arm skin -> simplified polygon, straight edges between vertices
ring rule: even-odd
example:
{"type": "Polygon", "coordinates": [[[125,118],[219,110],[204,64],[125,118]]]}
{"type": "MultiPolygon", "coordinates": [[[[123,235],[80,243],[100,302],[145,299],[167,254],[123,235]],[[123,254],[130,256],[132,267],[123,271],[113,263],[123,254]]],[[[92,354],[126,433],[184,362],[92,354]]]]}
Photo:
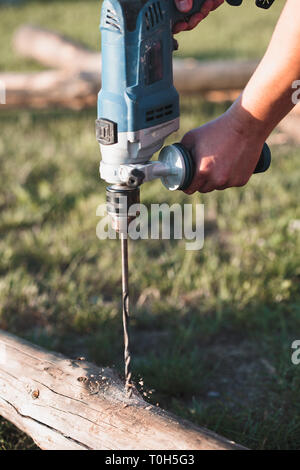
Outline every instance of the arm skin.
{"type": "Polygon", "coordinates": [[[233,104],[225,114],[203,126],[191,131],[184,136],[182,142],[191,152],[196,165],[196,173],[191,185],[185,192],[191,194],[197,191],[204,193],[208,192],[246,184],[253,173],[259,158],[264,142],[276,126],[293,108],[292,95],[295,91],[292,87],[293,82],[300,79],[300,15],[299,0],[287,0],[266,53],[242,94],[233,104]]]}
{"type": "MultiPolygon", "coordinates": [[[[173,33],[175,34],[185,30],[190,30],[196,27],[203,19],[207,17],[210,12],[214,10],[224,2],[224,0],[206,0],[206,1],[201,8],[200,12],[195,14],[190,18],[188,22],[177,22],[173,29],[173,33]]],[[[177,8],[181,12],[186,13],[190,11],[193,6],[193,0],[174,0],[177,8]]]]}

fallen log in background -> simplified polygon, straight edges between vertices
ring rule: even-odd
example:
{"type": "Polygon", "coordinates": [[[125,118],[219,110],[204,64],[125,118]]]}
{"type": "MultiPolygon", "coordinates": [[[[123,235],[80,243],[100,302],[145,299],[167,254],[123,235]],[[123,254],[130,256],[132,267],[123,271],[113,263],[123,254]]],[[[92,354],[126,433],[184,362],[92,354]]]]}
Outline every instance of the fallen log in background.
{"type": "MultiPolygon", "coordinates": [[[[13,39],[14,48],[19,55],[37,61],[47,67],[57,69],[34,73],[0,73],[0,79],[6,86],[6,104],[2,109],[13,108],[36,108],[59,107],[74,109],[80,109],[91,106],[95,106],[98,92],[101,86],[101,54],[91,50],[79,43],[58,33],[29,25],[23,25],[16,32],[13,39]]],[[[180,94],[189,94],[196,93],[201,94],[207,100],[215,102],[234,101],[245,86],[258,64],[257,60],[244,61],[236,60],[198,61],[194,59],[177,59],[173,60],[175,85],[180,94]]],[[[292,115],[300,115],[300,104],[292,110],[292,115]]]]}
{"type": "Polygon", "coordinates": [[[203,428],[198,427],[146,403],[136,391],[132,399],[128,399],[124,392],[124,385],[111,369],[103,369],[82,360],[70,360],[59,354],[42,349],[3,331],[0,331],[0,414],[32,437],[41,449],[93,449],[104,450],[109,449],[148,450],[164,449],[190,450],[203,449],[212,450],[242,449],[242,447],[203,428]]]}
{"type": "MultiPolygon", "coordinates": [[[[47,67],[53,67],[57,71],[38,72],[34,74],[0,74],[0,78],[6,87],[6,107],[25,107],[36,108],[58,106],[75,109],[95,105],[98,92],[101,86],[101,54],[90,50],[82,45],[60,34],[40,28],[28,25],[24,25],[17,30],[13,40],[14,48],[19,55],[35,60],[47,67]]],[[[205,93],[211,90],[240,90],[244,87],[257,65],[257,61],[198,61],[194,59],[177,59],[173,61],[175,86],[180,93],[205,93]]]]}
{"type": "Polygon", "coordinates": [[[42,28],[30,25],[23,25],[16,30],[13,39],[13,46],[15,51],[21,56],[32,59],[47,67],[87,71],[94,71],[101,75],[101,54],[96,52],[92,51],[83,45],[61,34],[42,28]]]}
{"type": "Polygon", "coordinates": [[[6,94],[6,103],[3,109],[12,108],[38,108],[61,107],[73,109],[80,109],[90,106],[95,106],[97,99],[97,94],[100,88],[100,76],[91,72],[60,70],[43,71],[45,72],[14,74],[16,73],[6,73],[0,74],[0,80],[5,84],[6,94]]]}
{"type": "Polygon", "coordinates": [[[174,83],[177,90],[181,93],[198,93],[207,92],[213,90],[239,90],[243,89],[258,65],[258,61],[224,60],[204,61],[200,61],[191,58],[189,59],[174,59],[173,63],[174,77],[174,83]]]}
{"type": "MultiPolygon", "coordinates": [[[[13,42],[16,52],[24,57],[35,60],[48,67],[59,68],[67,70],[78,70],[90,72],[101,75],[101,54],[90,50],[82,45],[58,33],[44,29],[28,25],[24,25],[17,30],[14,36],[13,42]]],[[[257,60],[242,61],[232,60],[200,61],[193,59],[181,59],[175,58],[173,64],[175,85],[179,92],[188,93],[199,92],[211,90],[227,90],[242,89],[245,85],[258,64],[257,60]]]]}

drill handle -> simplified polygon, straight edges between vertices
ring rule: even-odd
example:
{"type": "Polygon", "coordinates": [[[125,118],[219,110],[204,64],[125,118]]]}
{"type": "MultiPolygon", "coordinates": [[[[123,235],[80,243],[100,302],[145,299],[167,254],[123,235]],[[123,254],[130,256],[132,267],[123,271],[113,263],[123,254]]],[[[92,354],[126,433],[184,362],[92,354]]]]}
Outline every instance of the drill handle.
{"type": "MultiPolygon", "coordinates": [[[[195,172],[195,165],[192,157],[190,152],[180,143],[174,144],[181,152],[184,158],[185,164],[184,163],[186,173],[186,177],[183,185],[179,189],[183,190],[187,189],[190,185],[193,179],[195,172]]],[[[254,174],[266,172],[269,168],[271,163],[271,152],[269,146],[265,143],[262,150],[259,160],[254,171],[254,174]]]]}
{"type": "Polygon", "coordinates": [[[269,147],[266,142],[264,145],[261,153],[260,158],[258,162],[254,171],[254,174],[258,173],[262,173],[268,170],[270,166],[271,162],[271,152],[269,147]]]}

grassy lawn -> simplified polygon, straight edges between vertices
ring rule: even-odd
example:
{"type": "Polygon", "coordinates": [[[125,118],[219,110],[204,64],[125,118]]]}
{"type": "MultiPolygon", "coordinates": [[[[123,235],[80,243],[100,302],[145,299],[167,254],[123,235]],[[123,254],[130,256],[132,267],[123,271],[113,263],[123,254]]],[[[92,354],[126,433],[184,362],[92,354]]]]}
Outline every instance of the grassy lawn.
{"type": "MultiPolygon", "coordinates": [[[[133,369],[135,380],[143,378],[150,401],[252,448],[297,449],[300,445],[300,368],[291,364],[291,342],[300,337],[299,248],[299,178],[298,149],[290,145],[273,148],[273,165],[267,175],[255,175],[246,187],[190,197],[169,193],[157,182],[142,188],[142,202],[148,204],[162,202],[201,202],[205,204],[206,235],[204,249],[197,252],[185,251],[185,241],[147,240],[130,243],[133,369]]],[[[95,232],[97,222],[96,207],[105,200],[105,186],[98,177],[99,149],[94,137],[95,111],[73,112],[66,111],[8,112],[3,109],[0,116],[0,327],[48,348],[74,356],[82,355],[102,366],[114,366],[123,372],[123,343],[120,307],[120,247],[117,241],[98,241],[95,232]]],[[[197,31],[180,36],[181,54],[202,57],[257,57],[263,52],[282,2],[269,15],[248,5],[238,11],[225,7],[216,13],[197,31]]],[[[28,2],[18,9],[1,8],[1,44],[9,44],[12,32],[21,22],[36,23],[65,32],[93,47],[97,47],[98,1],[28,2]]],[[[220,114],[227,106],[209,104],[198,98],[183,98],[180,134],[171,139],[178,140],[183,133],[220,114]]],[[[32,448],[33,444],[5,421],[0,420],[0,449],[32,448]]],[[[21,70],[37,68],[36,64],[15,57],[9,47],[0,56],[0,69],[21,70]]]]}

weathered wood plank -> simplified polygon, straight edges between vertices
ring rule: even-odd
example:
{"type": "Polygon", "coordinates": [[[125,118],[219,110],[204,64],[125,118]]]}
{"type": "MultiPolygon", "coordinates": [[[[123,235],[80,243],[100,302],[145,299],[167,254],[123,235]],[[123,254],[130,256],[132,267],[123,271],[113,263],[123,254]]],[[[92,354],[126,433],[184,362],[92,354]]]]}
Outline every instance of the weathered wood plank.
{"type": "Polygon", "coordinates": [[[85,361],[68,359],[59,354],[49,352],[0,330],[0,414],[32,437],[35,442],[43,449],[145,449],[179,449],[183,450],[202,449],[240,449],[237,445],[207,430],[175,417],[145,402],[136,391],[131,400],[125,396],[122,382],[111,369],[98,367],[85,361]]]}

